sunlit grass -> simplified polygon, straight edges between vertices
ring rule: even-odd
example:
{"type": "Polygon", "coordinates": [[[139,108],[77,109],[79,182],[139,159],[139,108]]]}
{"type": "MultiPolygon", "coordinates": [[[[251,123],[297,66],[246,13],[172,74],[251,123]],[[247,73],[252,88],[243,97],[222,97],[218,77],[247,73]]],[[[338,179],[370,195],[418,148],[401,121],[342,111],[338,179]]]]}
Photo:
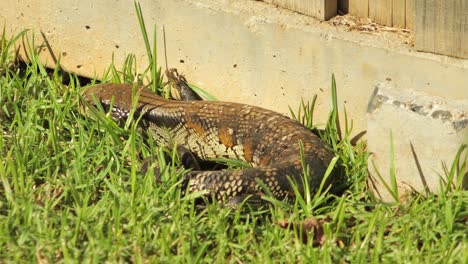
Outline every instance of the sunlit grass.
{"type": "MultiPolygon", "coordinates": [[[[351,144],[352,122],[347,120],[346,113],[338,113],[336,91],[339,87],[333,78],[332,85],[334,109],[327,124],[319,134],[337,155],[337,162],[343,168],[345,191],[339,197],[324,191],[291,204],[270,199],[271,203],[263,208],[249,208],[248,204],[235,209],[211,202],[204,208],[197,207],[192,196],[182,196],[181,183],[183,171],[174,164],[162,164],[162,182],[157,184],[151,174],[139,175],[141,159],[164,154],[153,141],[137,133],[135,124],[130,122],[124,130],[104,115],[81,113],[80,94],[83,88],[75,75],[71,74],[67,83],[59,69],[48,70],[39,63],[32,36],[22,32],[17,38],[7,39],[2,35],[0,57],[0,258],[3,262],[188,262],[235,262],[301,262],[381,262],[386,263],[445,262],[466,263],[468,259],[466,223],[468,216],[466,191],[461,190],[461,184],[454,185],[446,183],[439,194],[415,194],[403,203],[383,203],[375,200],[367,187],[367,154],[364,141],[356,145],[351,144]],[[323,245],[315,247],[310,239],[306,244],[296,230],[280,228],[277,223],[285,219],[290,222],[300,221],[312,217],[323,220],[325,239],[323,245]],[[15,57],[14,44],[22,36],[29,42],[30,62],[19,66],[15,57]],[[341,118],[345,128],[337,127],[337,120],[341,118]]],[[[155,46],[147,44],[150,67],[139,74],[132,54],[127,58],[123,66],[117,69],[112,63],[103,78],[108,82],[133,82],[146,79],[156,91],[162,91],[163,80],[156,64],[155,46]]],[[[314,101],[327,98],[315,98],[308,104],[305,100],[300,111],[292,111],[297,119],[312,129],[316,128],[313,118],[314,101]]],[[[462,162],[446,165],[446,172],[450,179],[454,179],[459,168],[465,166],[466,147],[457,156],[462,162]]]]}

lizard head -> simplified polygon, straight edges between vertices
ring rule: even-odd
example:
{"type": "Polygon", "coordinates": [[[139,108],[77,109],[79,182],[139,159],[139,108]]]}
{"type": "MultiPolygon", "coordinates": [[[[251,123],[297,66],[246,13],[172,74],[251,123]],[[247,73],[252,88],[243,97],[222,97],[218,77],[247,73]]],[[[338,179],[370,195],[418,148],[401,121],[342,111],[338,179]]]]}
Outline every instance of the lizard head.
{"type": "Polygon", "coordinates": [[[100,84],[87,88],[82,94],[83,104],[88,110],[90,107],[99,108],[98,105],[102,106],[103,110],[111,115],[113,119],[119,122],[126,120],[130,112],[133,103],[138,97],[138,95],[142,88],[139,88],[131,84],[100,84]]]}

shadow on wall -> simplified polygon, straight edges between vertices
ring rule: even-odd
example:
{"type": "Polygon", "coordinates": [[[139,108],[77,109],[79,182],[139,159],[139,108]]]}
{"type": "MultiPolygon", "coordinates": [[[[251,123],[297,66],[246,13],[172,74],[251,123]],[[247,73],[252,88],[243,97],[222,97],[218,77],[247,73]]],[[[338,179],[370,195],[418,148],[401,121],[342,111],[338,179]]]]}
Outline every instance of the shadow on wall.
{"type": "Polygon", "coordinates": [[[349,0],[338,0],[338,14],[347,14],[349,11],[349,0]]]}

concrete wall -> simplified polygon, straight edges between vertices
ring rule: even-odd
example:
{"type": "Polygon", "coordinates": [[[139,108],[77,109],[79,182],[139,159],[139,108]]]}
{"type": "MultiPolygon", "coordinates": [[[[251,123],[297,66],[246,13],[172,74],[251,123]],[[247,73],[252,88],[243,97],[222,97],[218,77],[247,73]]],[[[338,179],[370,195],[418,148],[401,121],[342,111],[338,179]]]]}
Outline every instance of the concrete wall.
{"type": "MultiPolygon", "coordinates": [[[[448,175],[444,172],[443,164],[450,170],[461,145],[468,143],[468,100],[457,100],[434,96],[412,90],[398,90],[387,82],[377,85],[369,104],[367,124],[368,132],[367,143],[371,155],[368,168],[373,180],[371,185],[374,189],[377,196],[387,201],[391,201],[395,199],[385,185],[385,183],[391,186],[393,172],[398,182],[398,199],[404,199],[415,190],[424,194],[441,190],[440,182],[450,183],[448,175]]],[[[458,173],[453,176],[453,186],[460,182],[463,188],[468,188],[468,168],[462,169],[463,162],[468,163],[468,150],[465,149],[458,162],[458,173]]]]}

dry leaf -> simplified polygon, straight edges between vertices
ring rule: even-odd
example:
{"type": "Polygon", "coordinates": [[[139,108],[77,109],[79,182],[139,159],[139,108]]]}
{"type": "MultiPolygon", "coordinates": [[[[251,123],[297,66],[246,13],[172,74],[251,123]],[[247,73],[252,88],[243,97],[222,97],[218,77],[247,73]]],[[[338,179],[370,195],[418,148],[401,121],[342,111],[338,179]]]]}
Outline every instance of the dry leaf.
{"type": "Polygon", "coordinates": [[[323,227],[324,222],[326,222],[326,219],[321,219],[317,220],[316,218],[308,218],[304,220],[292,223],[287,220],[283,220],[276,223],[282,228],[296,231],[302,240],[306,244],[312,237],[313,241],[312,243],[315,248],[316,247],[323,245],[325,241],[325,237],[323,227]]]}

